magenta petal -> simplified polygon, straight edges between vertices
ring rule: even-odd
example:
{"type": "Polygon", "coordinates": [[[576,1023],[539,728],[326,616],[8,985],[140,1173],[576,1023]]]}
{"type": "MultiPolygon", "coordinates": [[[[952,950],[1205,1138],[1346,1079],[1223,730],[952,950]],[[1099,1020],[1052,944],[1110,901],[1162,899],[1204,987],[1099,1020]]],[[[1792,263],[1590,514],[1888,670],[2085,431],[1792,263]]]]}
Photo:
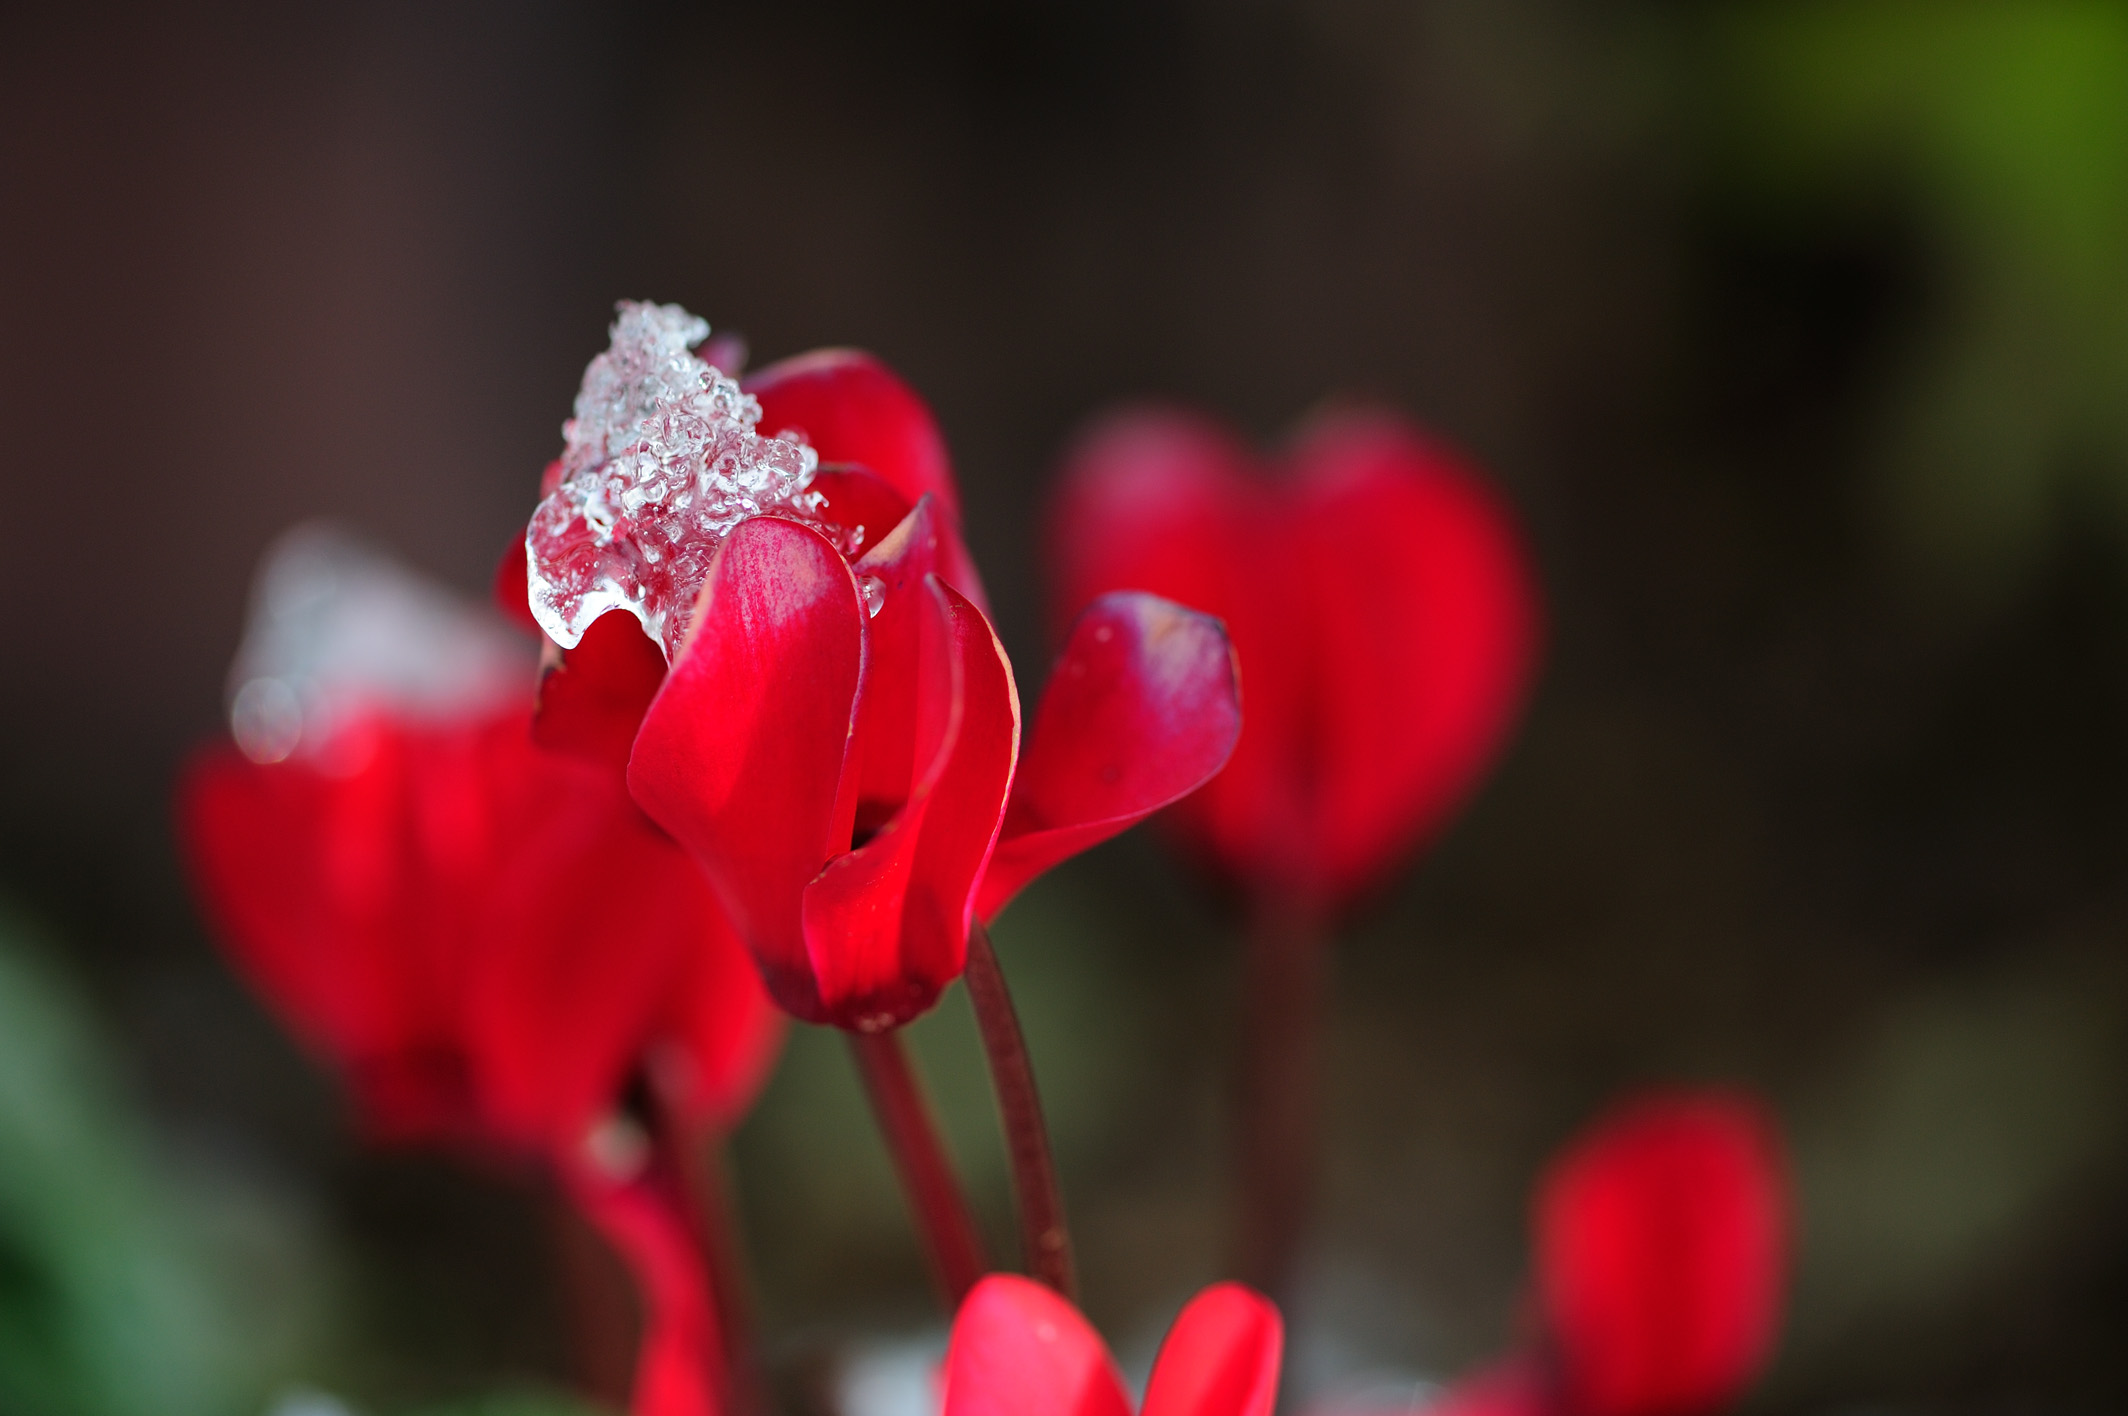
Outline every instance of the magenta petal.
{"type": "Polygon", "coordinates": [[[617,776],[623,773],[644,713],[667,673],[663,653],[632,614],[616,608],[590,623],[576,648],[563,650],[549,642],[538,682],[532,737],[543,749],[606,766],[617,776]]]}
{"type": "Polygon", "coordinates": [[[764,516],[734,529],[712,566],[689,639],[645,716],[629,766],[630,788],[642,809],[688,848],[710,877],[778,1002],[803,1019],[825,1020],[806,948],[799,906],[805,886],[848,842],[855,795],[843,783],[862,659],[865,613],[848,565],[824,537],[798,524],[764,516]]]}
{"type": "Polygon", "coordinates": [[[888,529],[853,566],[853,572],[880,606],[867,625],[866,658],[853,746],[858,798],[857,829],[868,833],[909,796],[931,756],[917,747],[915,717],[924,679],[919,672],[922,625],[940,614],[934,597],[923,589],[923,579],[935,569],[939,542],[934,501],[928,496],[888,529]]]}
{"type": "Polygon", "coordinates": [[[1044,1286],[1018,1276],[998,1274],[985,1278],[965,1298],[953,1325],[946,1362],[943,1416],[1131,1416],[1119,1374],[1102,1340],[1070,1304],[1044,1286]]]}
{"type": "Polygon", "coordinates": [[[824,499],[818,516],[828,524],[858,534],[857,553],[861,554],[878,545],[908,514],[914,503],[885,480],[855,464],[832,464],[821,467],[808,488],[824,499]]]}
{"type": "Polygon", "coordinates": [[[920,397],[878,358],[860,350],[831,348],[812,351],[765,367],[744,380],[744,388],[762,404],[760,432],[767,436],[792,430],[802,434],[825,463],[857,463],[884,479],[911,504],[931,492],[957,517],[958,498],[942,436],[931,413],[920,397]]]}
{"type": "Polygon", "coordinates": [[[1099,597],[1081,615],[1052,674],[1022,758],[1003,832],[978,896],[978,914],[990,919],[1029,881],[1061,861],[1114,835],[1198,788],[1224,766],[1238,739],[1242,721],[1238,674],[1231,646],[1219,620],[1149,594],[1123,590],[1099,597]]]}
{"type": "Polygon", "coordinates": [[[1159,1352],[1146,1393],[1142,1416],[1270,1416],[1277,1398],[1284,1328],[1278,1309],[1264,1297],[1237,1283],[1221,1283],[1203,1290],[1178,1316],[1159,1352]]]}
{"type": "Polygon", "coordinates": [[[1415,846],[1429,840],[1468,798],[1500,754],[1530,686],[1542,631],[1534,576],[1511,513],[1479,475],[1393,415],[1353,411],[1321,419],[1291,454],[1299,473],[1291,523],[1311,612],[1313,718],[1306,759],[1312,780],[1310,828],[1320,885],[1333,897],[1347,896],[1375,881],[1415,846]]]}
{"type": "Polygon", "coordinates": [[[806,891],[804,914],[810,956],[828,1020],[869,1032],[904,1023],[930,1007],[965,964],[967,927],[974,887],[996,838],[1009,788],[1018,733],[1017,699],[1003,652],[979,611],[931,575],[904,592],[912,615],[914,691],[909,735],[918,769],[906,799],[870,840],[832,863],[806,891]]]}

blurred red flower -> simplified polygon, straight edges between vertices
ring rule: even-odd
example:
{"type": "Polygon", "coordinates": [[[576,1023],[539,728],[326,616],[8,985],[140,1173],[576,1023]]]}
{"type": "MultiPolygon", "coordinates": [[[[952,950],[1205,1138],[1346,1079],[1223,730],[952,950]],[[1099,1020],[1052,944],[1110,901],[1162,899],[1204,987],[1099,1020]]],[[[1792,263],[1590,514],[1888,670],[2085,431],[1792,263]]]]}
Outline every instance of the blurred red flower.
{"type": "MultiPolygon", "coordinates": [[[[1045,1286],[1011,1275],[992,1275],[976,1286],[963,1301],[953,1327],[944,1371],[943,1416],[1130,1416],[1131,1405],[1106,1345],[1071,1304],[1045,1286]]],[[[1159,1352],[1142,1407],[1143,1416],[1270,1416],[1277,1398],[1284,1326],[1274,1305],[1238,1284],[1224,1283],[1203,1290],[1179,1314],[1159,1352]]]]}
{"type": "Polygon", "coordinates": [[[305,527],[285,536],[262,565],[231,702],[234,741],[198,753],[179,786],[179,828],[195,885],[230,959],[301,1038],[347,1075],[369,1130],[385,1139],[441,1141],[539,1158],[632,1267],[647,1301],[635,1407],[640,1416],[705,1416],[716,1407],[725,1369],[716,1301],[702,1261],[687,1168],[703,1133],[730,1127],[750,1104],[774,1055],[783,1025],[714,896],[682,849],[641,814],[612,770],[542,750],[532,742],[530,644],[487,616],[329,527],[305,527]]]}
{"type": "Polygon", "coordinates": [[[1658,1094],[1631,1101],[1599,1120],[1554,1162],[1539,1186],[1534,1213],[1537,1288],[1544,1324],[1557,1355],[1562,1408],[1574,1416],[1692,1416],[1733,1405],[1769,1359],[1780,1321],[1791,1219],[1786,1173],[1774,1124],[1755,1102],[1733,1093],[1658,1094]]]}
{"type": "Polygon", "coordinates": [[[388,1139],[440,1139],[534,1153],[550,1161],[578,1205],[627,1258],[646,1294],[649,1321],[638,1371],[637,1416],[705,1416],[723,1371],[712,1296],[695,1257],[685,1185],[655,1153],[649,1128],[677,1123],[680,1144],[735,1123],[760,1088],[782,1026],[708,886],[679,847],[642,816],[610,772],[536,748],[522,709],[436,726],[371,719],[344,728],[331,761],[253,762],[226,744],[201,753],[180,788],[181,827],[197,884],[231,958],[299,1035],[347,1073],[370,1127],[388,1139]],[[626,1093],[646,1080],[673,1115],[631,1115],[626,1093]]]}
{"type": "Polygon", "coordinates": [[[773,1055],[780,1026],[707,884],[606,773],[533,746],[526,713],[507,711],[456,724],[415,726],[374,719],[347,729],[362,740],[355,769],[300,758],[261,765],[220,744],[195,758],[179,791],[182,834],[204,902],[231,957],[296,1031],[347,1074],[372,1128],[391,1139],[453,1138],[560,1154],[579,1144],[615,1105],[636,1067],[661,1066],[693,1115],[722,1126],[744,1112],[773,1055]]]}
{"type": "Polygon", "coordinates": [[[760,404],[759,434],[800,433],[819,455],[820,522],[859,535],[853,556],[818,527],[770,514],[743,521],[723,539],[669,673],[656,673],[657,649],[626,611],[608,611],[558,661],[542,697],[542,740],[612,762],[626,754],[628,784],[644,810],[690,849],[713,882],[778,1002],[804,1020],[876,1032],[923,1013],[964,967],[971,918],[992,915],[1033,876],[1191,791],[1225,761],[1240,727],[1230,648],[1214,620],[1145,595],[1114,596],[1091,608],[1071,637],[1022,754],[1018,692],[958,528],[957,493],[930,410],[877,359],[852,351],[822,351],[769,367],[744,385],[760,404]]]}
{"type": "Polygon", "coordinates": [[[1256,458],[1216,424],[1185,412],[1145,408],[1099,423],[1068,456],[1047,539],[1056,608],[1065,624],[1099,594],[1125,586],[1149,591],[1222,618],[1233,639],[1247,693],[1247,727],[1227,769],[1170,815],[1177,827],[1232,876],[1315,913],[1367,887],[1436,830],[1470,792],[1498,752],[1527,691],[1539,639],[1537,592],[1520,537],[1499,498],[1461,461],[1386,411],[1344,411],[1316,419],[1279,458],[1278,478],[1263,476],[1256,458]]]}
{"type": "MultiPolygon", "coordinates": [[[[1533,1211],[1538,1327],[1535,1346],[1460,1382],[1427,1408],[1429,1416],[1709,1416],[1737,1403],[1768,1362],[1780,1326],[1791,1226],[1791,1198],[1780,1142],[1772,1120],[1754,1100],[1729,1091],[1656,1093],[1629,1100],[1595,1122],[1552,1161],[1538,1185],[1533,1211]]],[[[1323,1408],[1317,1416],[1366,1416],[1359,1409],[1323,1408]]]]}

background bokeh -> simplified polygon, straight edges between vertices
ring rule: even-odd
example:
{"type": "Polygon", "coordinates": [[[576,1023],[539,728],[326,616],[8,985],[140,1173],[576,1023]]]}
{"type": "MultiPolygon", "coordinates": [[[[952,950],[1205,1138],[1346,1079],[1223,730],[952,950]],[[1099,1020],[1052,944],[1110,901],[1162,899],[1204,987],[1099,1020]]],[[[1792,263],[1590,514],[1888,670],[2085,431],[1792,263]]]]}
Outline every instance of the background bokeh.
{"type": "MultiPolygon", "coordinates": [[[[1756,1410],[2089,1410],[2122,1404],[2128,1312],[2128,912],[2128,6],[1875,0],[1707,7],[1528,0],[1213,0],[592,6],[527,5],[12,9],[0,22],[0,481],[6,496],[0,787],[0,1410],[92,1416],[259,1411],[274,1393],[332,1390],[373,1411],[569,1379],[577,1363],[552,1274],[582,1247],[520,1178],[359,1147],[332,1086],[219,965],[188,903],[168,830],[169,783],[187,747],[215,733],[252,563],[279,529],[326,514],[474,594],[517,527],[617,296],[681,301],[771,358],[829,342],[875,349],[934,403],[964,482],[970,532],[1026,689],[1042,676],[1037,521],[1056,454],[1085,415],[1124,397],[1187,399],[1269,442],[1327,395],[1364,394],[1405,408],[1481,459],[1524,513],[1550,602],[1550,654],[1526,726],[1496,777],[1419,870],[1352,922],[1340,954],[1325,1196],[1295,1357],[1312,1380],[1375,1370],[1447,1376],[1502,1346],[1516,1321],[1524,1203],[1534,1167],[1609,1095],[1652,1079],[1736,1079],[1764,1089],[1789,1126],[1805,1213],[1790,1326],[1756,1410]]],[[[1093,1316],[1131,1356],[1219,1262],[1235,922],[1147,836],[1109,846],[1030,893],[997,930],[1056,1117],[1093,1316]]],[[[852,1334],[914,1333],[933,1320],[915,1251],[836,1039],[804,1035],[736,1148],[768,1332],[793,1393],[826,1381],[852,1334]]],[[[965,1162],[1002,1227],[1003,1172],[958,998],[922,1038],[965,1162]]]]}

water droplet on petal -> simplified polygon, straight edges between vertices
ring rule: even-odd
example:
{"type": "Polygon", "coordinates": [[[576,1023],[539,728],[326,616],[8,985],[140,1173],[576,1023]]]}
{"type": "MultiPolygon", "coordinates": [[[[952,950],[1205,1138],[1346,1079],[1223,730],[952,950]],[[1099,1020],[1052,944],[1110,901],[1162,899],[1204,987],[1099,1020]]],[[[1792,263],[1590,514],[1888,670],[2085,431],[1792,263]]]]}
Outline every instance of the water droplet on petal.
{"type": "Polygon", "coordinates": [[[233,698],[230,713],[231,729],[239,749],[252,761],[264,764],[283,761],[293,753],[302,735],[303,712],[300,700],[288,683],[277,677],[260,677],[246,681],[233,698]]]}
{"type": "Polygon", "coordinates": [[[883,607],[886,589],[884,581],[876,575],[867,575],[860,578],[859,585],[866,607],[868,617],[876,616],[883,607]]]}
{"type": "Polygon", "coordinates": [[[613,1180],[622,1181],[634,1178],[648,1164],[651,1140],[643,1127],[630,1117],[617,1113],[610,1113],[595,1124],[585,1138],[584,1146],[587,1159],[602,1174],[613,1180]]]}

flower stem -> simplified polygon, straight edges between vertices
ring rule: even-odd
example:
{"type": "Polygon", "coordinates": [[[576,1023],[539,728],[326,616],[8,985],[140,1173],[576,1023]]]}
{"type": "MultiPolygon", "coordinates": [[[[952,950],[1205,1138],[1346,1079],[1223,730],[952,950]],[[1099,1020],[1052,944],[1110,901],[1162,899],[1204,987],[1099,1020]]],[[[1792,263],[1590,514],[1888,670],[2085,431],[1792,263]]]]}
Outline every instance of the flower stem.
{"type": "Polygon", "coordinates": [[[1006,982],[984,926],[978,920],[970,929],[965,976],[988,1061],[1010,1158],[1025,1261],[1032,1275],[1069,1300],[1076,1301],[1074,1263],[1066,1217],[1051,1145],[1025,1040],[1006,982]]]}
{"type": "Polygon", "coordinates": [[[1328,980],[1328,947],[1316,914],[1292,900],[1267,898],[1257,901],[1246,949],[1240,1131],[1241,1199],[1236,1264],[1239,1276],[1289,1310],[1296,1263],[1312,1196],[1318,1135],[1317,1108],[1320,1041],[1328,980]]]}
{"type": "Polygon", "coordinates": [[[942,1293],[952,1311],[988,1268],[983,1248],[966,1199],[949,1159],[899,1033],[893,1031],[846,1034],[942,1293]]]}

